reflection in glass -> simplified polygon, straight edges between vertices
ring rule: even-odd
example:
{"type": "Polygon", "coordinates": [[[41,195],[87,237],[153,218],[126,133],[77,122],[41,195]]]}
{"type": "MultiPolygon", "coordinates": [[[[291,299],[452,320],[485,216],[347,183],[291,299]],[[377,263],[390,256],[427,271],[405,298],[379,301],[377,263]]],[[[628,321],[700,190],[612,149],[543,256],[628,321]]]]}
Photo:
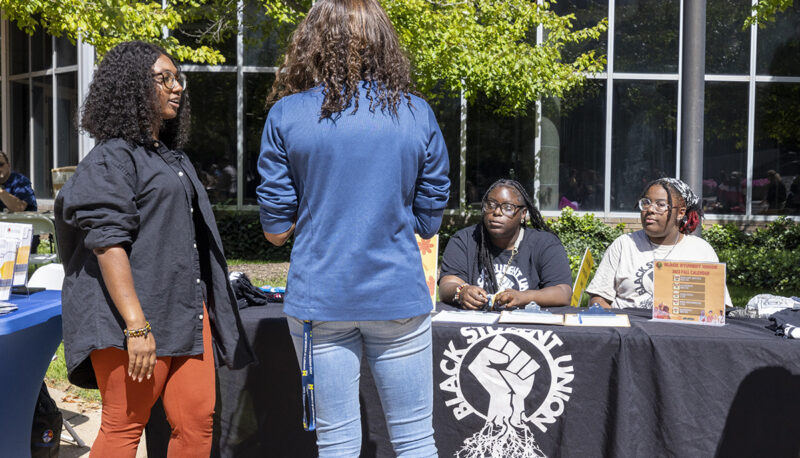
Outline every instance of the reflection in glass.
{"type": "Polygon", "coordinates": [[[260,177],[257,167],[257,163],[260,152],[261,136],[267,116],[265,105],[266,98],[271,90],[275,77],[273,73],[249,73],[244,75],[244,101],[245,105],[244,118],[244,136],[245,140],[244,163],[244,205],[257,205],[256,189],[260,182],[260,177]]]}
{"type": "Polygon", "coordinates": [[[38,71],[52,68],[52,52],[53,48],[52,43],[52,37],[44,32],[40,26],[31,38],[31,71],[38,71]]]}
{"type": "Polygon", "coordinates": [[[707,74],[749,74],[750,30],[743,30],[742,25],[749,14],[751,2],[750,0],[707,0],[706,13],[706,54],[705,69],[707,74]]]}
{"type": "Polygon", "coordinates": [[[28,79],[18,81],[11,81],[10,86],[10,112],[15,114],[10,117],[10,145],[11,149],[8,153],[10,157],[12,170],[20,173],[26,176],[30,176],[29,159],[29,152],[30,148],[29,137],[29,119],[30,115],[29,92],[29,88],[28,79]]]}
{"type": "Polygon", "coordinates": [[[467,204],[479,208],[481,198],[488,187],[495,181],[502,178],[511,178],[517,180],[532,194],[534,188],[535,166],[535,116],[532,114],[515,117],[505,117],[494,114],[491,102],[482,96],[478,96],[475,101],[468,104],[467,150],[466,195],[467,204]]]}
{"type": "Polygon", "coordinates": [[[540,210],[559,210],[567,206],[580,210],[603,210],[604,201],[605,127],[606,112],[605,93],[606,82],[601,80],[588,80],[585,87],[561,99],[544,99],[542,108],[540,173],[539,177],[540,185],[538,199],[540,210]]]}
{"type": "Polygon", "coordinates": [[[76,126],[78,109],[77,80],[77,76],[76,72],[71,72],[56,75],[57,89],[57,101],[56,105],[57,115],[57,125],[56,129],[57,135],[57,156],[56,167],[70,166],[78,164],[78,131],[76,126]]]}
{"type": "Polygon", "coordinates": [[[8,28],[9,34],[10,64],[10,75],[25,73],[29,71],[28,59],[29,55],[28,50],[29,36],[18,28],[15,23],[10,22],[8,28]]]}
{"type": "Polygon", "coordinates": [[[744,214],[746,210],[747,124],[748,83],[706,82],[705,94],[703,186],[703,194],[704,212],[711,214],[744,214]]]}
{"type": "Polygon", "coordinates": [[[769,24],[764,28],[759,28],[757,32],[757,63],[756,67],[758,75],[789,76],[800,76],[800,27],[800,2],[795,1],[793,5],[788,7],[783,13],[777,13],[775,22],[769,24]]]}
{"type": "MultiPolygon", "coordinates": [[[[181,24],[179,30],[170,31],[170,34],[184,44],[191,46],[209,46],[219,51],[226,60],[220,65],[237,65],[236,48],[236,30],[221,36],[219,41],[215,41],[215,39],[211,34],[207,34],[210,23],[206,22],[193,22],[195,23],[181,24]]],[[[188,60],[181,63],[185,64],[205,64],[188,60]]]]}
{"type": "MultiPolygon", "coordinates": [[[[573,22],[573,30],[578,30],[594,26],[604,18],[608,18],[608,0],[562,0],[555,3],[551,3],[551,9],[560,16],[571,14],[575,14],[575,19],[573,22]]],[[[596,55],[607,55],[607,32],[603,32],[597,40],[587,41],[579,43],[566,43],[562,53],[563,61],[568,62],[574,61],[577,56],[590,50],[597,50],[596,55]]]]}
{"type": "Polygon", "coordinates": [[[66,36],[56,37],[57,66],[62,67],[77,64],[77,48],[75,44],[74,46],[66,36]]]}
{"type": "MultiPolygon", "coordinates": [[[[284,51],[288,44],[290,36],[297,25],[279,22],[267,16],[262,2],[254,0],[246,0],[244,8],[244,66],[279,66],[284,51]]],[[[303,5],[307,11],[310,6],[311,1],[305,1],[303,5]]]]}
{"type": "Polygon", "coordinates": [[[52,197],[52,183],[50,171],[53,167],[53,141],[52,76],[32,78],[33,89],[32,94],[33,103],[32,107],[33,111],[33,154],[35,166],[33,176],[29,176],[38,197],[52,197]]]}
{"type": "Polygon", "coordinates": [[[652,81],[638,82],[618,81],[614,83],[613,106],[611,186],[611,211],[636,212],[636,201],[646,184],[656,178],[675,175],[676,159],[676,134],[677,82],[660,82],[652,81]]]}
{"type": "Polygon", "coordinates": [[[797,121],[800,117],[800,83],[759,83],[756,90],[754,159],[753,168],[753,191],[752,214],[765,214],[800,213],[800,129],[797,121]]]}
{"type": "Polygon", "coordinates": [[[441,93],[430,95],[427,100],[435,115],[439,126],[442,132],[448,152],[450,169],[449,173],[450,185],[450,196],[448,201],[447,208],[458,208],[459,204],[460,180],[460,129],[461,125],[460,96],[441,93]]]}
{"type": "Polygon", "coordinates": [[[680,12],[680,0],[617,0],[615,8],[615,42],[614,71],[619,72],[677,73],[678,69],[678,55],[680,12]]]}
{"type": "Polygon", "coordinates": [[[235,73],[224,73],[192,72],[187,74],[191,107],[192,119],[191,135],[188,143],[184,149],[193,163],[201,180],[204,184],[212,203],[236,205],[237,175],[236,167],[237,161],[237,128],[236,97],[232,96],[237,89],[235,73]]]}

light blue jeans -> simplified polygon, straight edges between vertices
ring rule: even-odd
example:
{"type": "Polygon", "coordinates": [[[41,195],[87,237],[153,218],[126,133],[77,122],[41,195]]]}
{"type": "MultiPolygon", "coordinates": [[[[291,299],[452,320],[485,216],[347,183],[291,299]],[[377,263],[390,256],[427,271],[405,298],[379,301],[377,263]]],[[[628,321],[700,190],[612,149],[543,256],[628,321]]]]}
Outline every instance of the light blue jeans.
{"type": "MultiPolygon", "coordinates": [[[[313,342],[314,386],[316,402],[317,442],[320,457],[359,457],[362,442],[359,400],[359,386],[362,344],[379,393],[394,451],[400,457],[436,457],[437,451],[433,438],[432,415],[433,393],[431,333],[430,314],[412,318],[387,321],[313,321],[313,342]]],[[[288,317],[289,326],[299,363],[301,358],[303,325],[300,320],[288,317]]]]}

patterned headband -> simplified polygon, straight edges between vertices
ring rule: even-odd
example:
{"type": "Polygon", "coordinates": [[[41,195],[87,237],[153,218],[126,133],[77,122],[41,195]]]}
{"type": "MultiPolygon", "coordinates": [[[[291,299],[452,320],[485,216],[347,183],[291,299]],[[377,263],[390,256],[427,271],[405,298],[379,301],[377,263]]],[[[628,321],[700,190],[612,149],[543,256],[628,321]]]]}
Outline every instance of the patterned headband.
{"type": "Polygon", "coordinates": [[[700,206],[699,204],[700,200],[699,198],[686,183],[679,179],[666,177],[656,180],[656,183],[664,183],[675,189],[685,202],[688,211],[695,210],[699,210],[700,206]]]}

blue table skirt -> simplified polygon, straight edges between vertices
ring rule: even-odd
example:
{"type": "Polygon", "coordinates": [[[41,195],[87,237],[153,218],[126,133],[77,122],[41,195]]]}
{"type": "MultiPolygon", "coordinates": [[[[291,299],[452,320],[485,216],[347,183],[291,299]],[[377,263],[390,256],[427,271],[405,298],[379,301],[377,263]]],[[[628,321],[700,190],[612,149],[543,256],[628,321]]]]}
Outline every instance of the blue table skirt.
{"type": "Polygon", "coordinates": [[[52,357],[62,337],[61,318],[61,291],[42,291],[29,296],[13,295],[9,301],[18,306],[19,310],[0,316],[0,438],[3,456],[30,457],[30,450],[32,422],[35,405],[41,384],[52,357]]]}

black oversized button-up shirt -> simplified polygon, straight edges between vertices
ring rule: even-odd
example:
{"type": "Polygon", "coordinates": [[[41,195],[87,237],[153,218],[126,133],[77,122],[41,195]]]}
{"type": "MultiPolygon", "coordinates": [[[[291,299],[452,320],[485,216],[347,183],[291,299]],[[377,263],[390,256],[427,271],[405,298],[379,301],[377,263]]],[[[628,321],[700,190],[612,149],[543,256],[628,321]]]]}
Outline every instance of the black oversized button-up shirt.
{"type": "Polygon", "coordinates": [[[236,368],[253,361],[253,353],[244,335],[235,300],[227,275],[227,267],[211,205],[190,161],[184,153],[171,150],[156,140],[147,145],[132,144],[118,138],[99,143],[79,165],[74,176],[61,189],[55,203],[57,239],[65,270],[62,298],[64,344],[70,381],[78,386],[93,387],[96,383],[89,356],[92,350],[112,347],[125,348],[124,323],[105,287],[93,249],[115,245],[122,245],[129,254],[135,288],[145,316],[151,325],[159,357],[203,354],[202,325],[204,301],[207,307],[214,339],[215,361],[236,368]]]}

